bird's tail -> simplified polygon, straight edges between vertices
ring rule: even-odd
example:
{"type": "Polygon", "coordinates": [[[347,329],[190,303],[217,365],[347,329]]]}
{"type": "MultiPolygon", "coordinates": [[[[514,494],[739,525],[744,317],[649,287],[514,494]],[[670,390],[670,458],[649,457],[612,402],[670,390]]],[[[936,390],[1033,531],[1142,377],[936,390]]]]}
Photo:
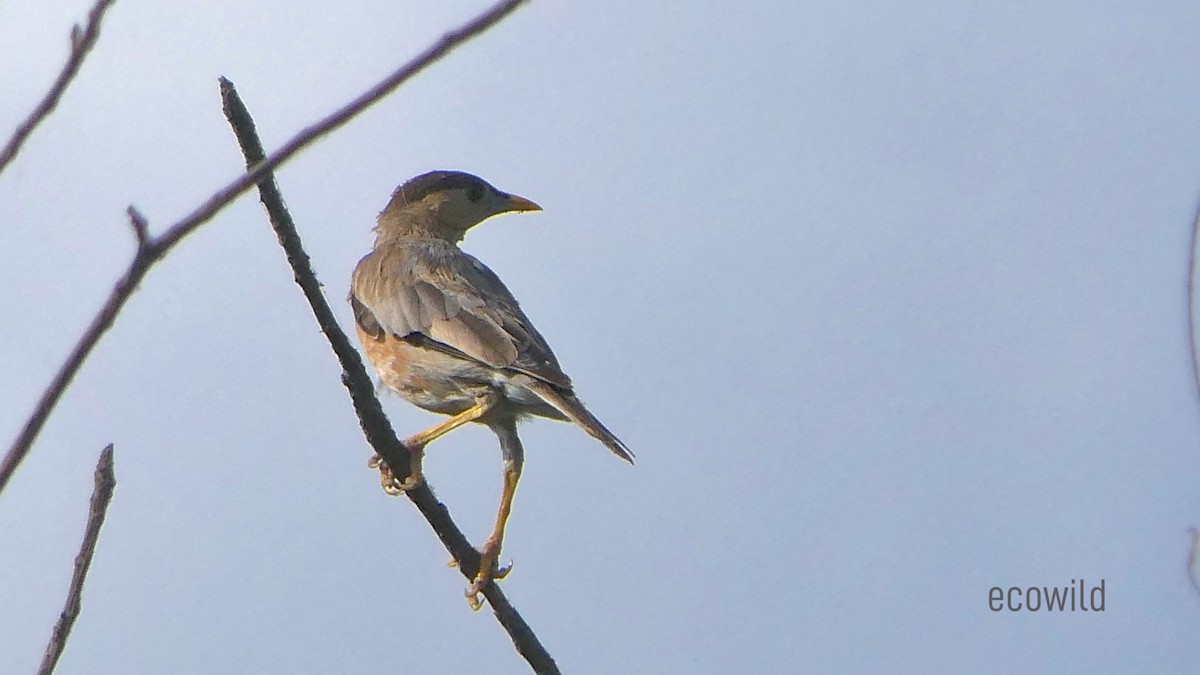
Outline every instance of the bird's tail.
{"type": "Polygon", "coordinates": [[[582,428],[593,437],[598,440],[619,457],[633,464],[634,456],[627,446],[610,431],[571,393],[561,391],[545,382],[529,378],[529,382],[521,383],[565,415],[573,422],[582,428]]]}

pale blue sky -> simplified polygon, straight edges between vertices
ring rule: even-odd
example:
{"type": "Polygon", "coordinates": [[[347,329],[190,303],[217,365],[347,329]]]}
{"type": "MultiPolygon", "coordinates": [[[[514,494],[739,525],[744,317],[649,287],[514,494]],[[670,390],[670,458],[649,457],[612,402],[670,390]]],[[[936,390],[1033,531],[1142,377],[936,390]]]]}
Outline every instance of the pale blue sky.
{"type": "MultiPolygon", "coordinates": [[[[1200,188],[1200,8],[1191,2],[883,3],[601,3],[534,2],[281,170],[280,184],[343,326],[352,325],[344,299],[352,266],[370,248],[372,220],[398,182],[435,167],[468,170],[545,206],[545,213],[497,218],[471,233],[463,246],[507,280],[590,406],[639,456],[632,469],[576,428],[541,420],[522,427],[528,458],[505,549],[516,565],[504,589],[568,673],[1194,672],[1200,604],[1184,573],[1189,527],[1200,521],[1200,414],[1188,359],[1184,287],[1190,231],[1200,188]],[[986,605],[990,586],[1064,585],[1077,578],[1106,582],[1105,613],[992,613],[986,605]]],[[[73,637],[58,673],[527,673],[489,613],[470,613],[434,534],[409,505],[381,493],[330,352],[297,290],[256,199],[242,198],[155,269],[81,374],[0,503],[0,672],[33,672],[62,603],[101,446],[115,442],[118,485],[73,637]]],[[[241,157],[220,112],[216,77],[235,81],[270,148],[362,90],[487,2],[365,2],[333,12],[327,2],[163,3],[119,0],[80,79],[0,181],[0,374],[0,432],[5,446],[133,251],[123,209],[133,202],[161,229],[238,173],[241,157]]],[[[61,66],[69,26],[88,4],[7,0],[0,8],[0,136],[24,116],[61,66]]],[[[471,538],[484,540],[499,491],[499,452],[487,429],[468,429],[430,447],[427,476],[471,538]]],[[[384,403],[401,433],[419,430],[433,419],[393,397],[384,403]]]]}

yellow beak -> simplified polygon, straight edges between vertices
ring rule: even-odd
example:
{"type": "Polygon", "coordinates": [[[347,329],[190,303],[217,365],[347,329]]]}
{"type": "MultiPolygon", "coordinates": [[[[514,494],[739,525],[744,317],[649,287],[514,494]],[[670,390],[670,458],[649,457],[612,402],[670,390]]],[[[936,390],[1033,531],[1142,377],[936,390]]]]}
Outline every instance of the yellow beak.
{"type": "Polygon", "coordinates": [[[526,198],[514,195],[508,195],[508,211],[524,212],[522,211],[541,211],[542,209],[538,204],[526,198]]]}

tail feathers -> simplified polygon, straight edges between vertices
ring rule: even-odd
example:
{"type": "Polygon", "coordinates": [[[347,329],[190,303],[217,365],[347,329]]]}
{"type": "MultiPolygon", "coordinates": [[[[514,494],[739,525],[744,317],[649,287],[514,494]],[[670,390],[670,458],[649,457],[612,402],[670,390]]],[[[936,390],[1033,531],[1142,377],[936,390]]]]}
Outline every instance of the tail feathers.
{"type": "Polygon", "coordinates": [[[632,464],[634,463],[634,456],[627,446],[610,431],[571,393],[564,393],[547,383],[529,377],[530,381],[521,383],[534,392],[548,403],[568,417],[573,422],[582,428],[590,435],[601,442],[616,455],[632,464]]]}

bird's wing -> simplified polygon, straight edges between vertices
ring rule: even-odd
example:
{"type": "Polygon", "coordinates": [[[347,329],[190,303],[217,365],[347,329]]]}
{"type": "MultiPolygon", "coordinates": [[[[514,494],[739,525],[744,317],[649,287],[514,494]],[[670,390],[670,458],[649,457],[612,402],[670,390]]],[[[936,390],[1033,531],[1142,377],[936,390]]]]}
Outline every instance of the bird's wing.
{"type": "Polygon", "coordinates": [[[417,345],[466,357],[495,368],[512,369],[569,390],[571,385],[548,345],[521,310],[516,300],[496,275],[480,262],[449,243],[424,240],[382,245],[359,262],[353,277],[351,298],[357,320],[367,333],[374,335],[390,334],[417,345]]]}

